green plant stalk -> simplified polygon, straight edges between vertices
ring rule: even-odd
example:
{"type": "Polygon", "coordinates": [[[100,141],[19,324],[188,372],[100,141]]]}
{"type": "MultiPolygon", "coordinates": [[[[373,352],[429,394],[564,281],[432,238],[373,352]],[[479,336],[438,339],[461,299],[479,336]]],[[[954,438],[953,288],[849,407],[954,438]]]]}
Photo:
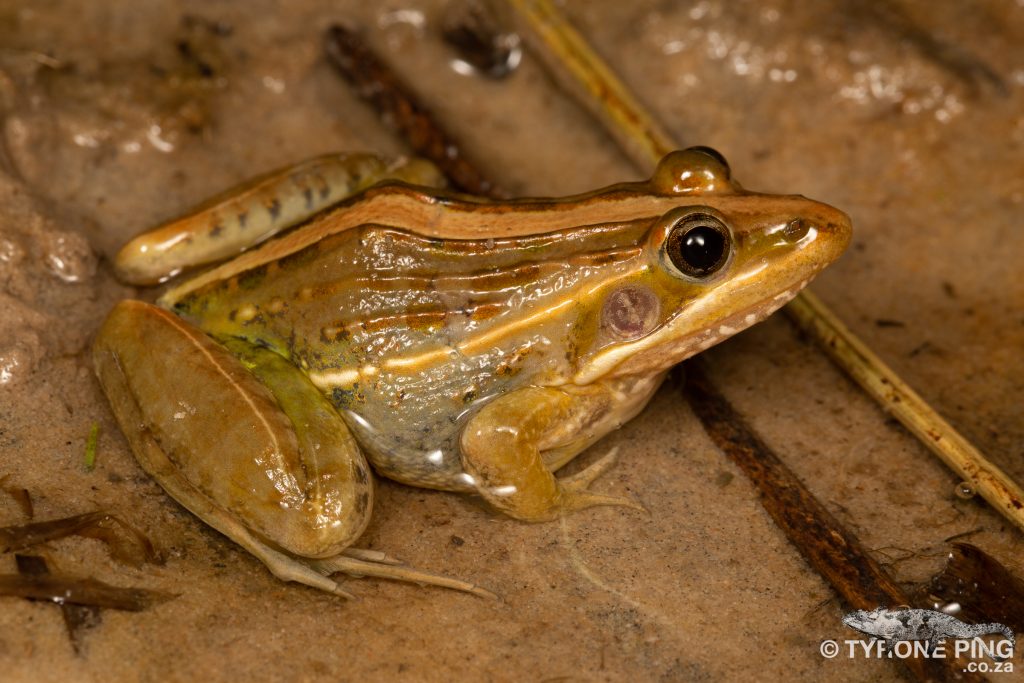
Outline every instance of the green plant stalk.
{"type": "Polygon", "coordinates": [[[84,460],[84,466],[86,471],[91,471],[94,469],[100,428],[99,422],[94,422],[91,426],[86,442],[84,460]]]}

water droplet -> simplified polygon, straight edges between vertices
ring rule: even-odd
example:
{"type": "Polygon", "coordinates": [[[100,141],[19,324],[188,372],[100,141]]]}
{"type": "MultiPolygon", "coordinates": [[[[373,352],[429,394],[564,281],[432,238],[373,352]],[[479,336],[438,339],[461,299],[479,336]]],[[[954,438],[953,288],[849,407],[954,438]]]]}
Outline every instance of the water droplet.
{"type": "Polygon", "coordinates": [[[968,500],[972,498],[976,495],[976,490],[968,481],[961,481],[956,487],[954,492],[957,497],[964,500],[968,500]]]}

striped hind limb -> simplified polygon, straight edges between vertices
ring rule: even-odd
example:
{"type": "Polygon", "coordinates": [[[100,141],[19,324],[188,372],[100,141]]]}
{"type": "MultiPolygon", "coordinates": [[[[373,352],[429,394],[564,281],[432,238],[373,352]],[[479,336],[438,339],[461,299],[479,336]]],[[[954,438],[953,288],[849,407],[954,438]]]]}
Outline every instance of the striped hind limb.
{"type": "Polygon", "coordinates": [[[151,284],[163,281],[186,269],[227,259],[311,218],[315,215],[379,182],[389,180],[436,187],[445,185],[443,177],[433,164],[421,159],[401,159],[390,162],[368,153],[340,153],[316,157],[266,174],[243,183],[213,197],[186,213],[134,238],[121,249],[115,259],[115,267],[120,279],[133,284],[151,284]]]}
{"type": "Polygon", "coordinates": [[[350,548],[363,532],[372,512],[373,482],[369,467],[347,426],[327,399],[292,363],[274,352],[239,339],[216,340],[167,311],[138,301],[123,301],[115,307],[99,331],[92,351],[95,370],[115,415],[140,465],[179,503],[262,561],[276,577],[350,597],[329,575],[338,572],[442,586],[481,595],[490,595],[475,585],[406,567],[382,552],[350,548]]]}

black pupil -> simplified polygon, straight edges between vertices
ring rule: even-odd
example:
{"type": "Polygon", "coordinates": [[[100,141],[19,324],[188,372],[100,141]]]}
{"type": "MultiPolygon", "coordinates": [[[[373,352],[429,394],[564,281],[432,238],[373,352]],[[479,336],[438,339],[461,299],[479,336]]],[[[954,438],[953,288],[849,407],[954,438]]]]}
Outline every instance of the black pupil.
{"type": "Polygon", "coordinates": [[[683,236],[681,248],[681,255],[683,259],[692,269],[701,273],[705,273],[713,268],[722,257],[725,245],[724,237],[719,231],[707,226],[699,226],[691,229],[683,236]]]}

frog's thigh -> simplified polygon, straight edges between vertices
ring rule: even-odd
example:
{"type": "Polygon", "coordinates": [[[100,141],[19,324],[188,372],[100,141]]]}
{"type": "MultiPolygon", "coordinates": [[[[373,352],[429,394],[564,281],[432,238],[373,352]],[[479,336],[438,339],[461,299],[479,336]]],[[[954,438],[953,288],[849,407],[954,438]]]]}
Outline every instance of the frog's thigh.
{"type": "Polygon", "coordinates": [[[586,488],[598,474],[606,470],[610,460],[599,462],[589,471],[570,479],[559,481],[545,462],[542,447],[567,423],[586,424],[588,415],[598,413],[610,399],[597,391],[586,394],[574,394],[555,388],[530,387],[517,390],[485,405],[467,424],[460,439],[463,467],[475,479],[479,493],[494,507],[515,518],[530,521],[542,521],[552,519],[563,513],[598,505],[640,506],[629,499],[595,493],[586,488]]]}
{"type": "Polygon", "coordinates": [[[248,181],[212,198],[182,217],[170,221],[133,239],[120,250],[115,261],[116,270],[123,280],[136,284],[151,284],[167,278],[183,269],[228,258],[286,229],[304,222],[321,211],[383,180],[398,180],[415,184],[435,186],[443,184],[443,177],[433,165],[422,159],[412,159],[391,163],[371,154],[333,154],[313,158],[248,181]]]}
{"type": "Polygon", "coordinates": [[[274,353],[256,348],[245,356],[253,371],[205,334],[164,310],[140,302],[126,301],[115,307],[99,332],[94,348],[95,368],[120,424],[143,468],[186,508],[258,556],[280,577],[336,591],[336,584],[280,552],[307,557],[335,556],[361,534],[371,514],[372,483],[367,465],[341,418],[300,372],[274,353]],[[273,395],[259,379],[272,386],[273,395]]]}

